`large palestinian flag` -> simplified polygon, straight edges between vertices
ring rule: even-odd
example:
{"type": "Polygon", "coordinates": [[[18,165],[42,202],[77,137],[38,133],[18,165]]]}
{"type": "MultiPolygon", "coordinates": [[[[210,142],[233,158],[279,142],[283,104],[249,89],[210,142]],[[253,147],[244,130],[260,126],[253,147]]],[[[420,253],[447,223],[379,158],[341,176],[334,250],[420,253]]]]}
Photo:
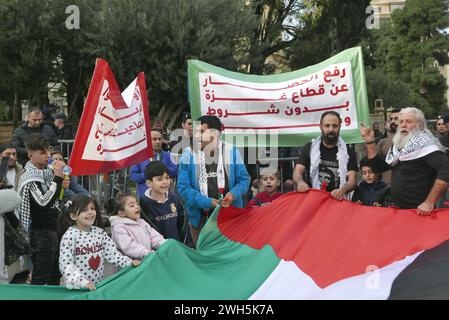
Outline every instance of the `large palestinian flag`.
{"type": "Polygon", "coordinates": [[[323,191],[313,190],[304,194],[295,193],[286,194],[267,206],[254,209],[239,209],[231,208],[216,210],[201,233],[197,250],[193,250],[174,240],[169,240],[154,253],[146,257],[141,266],[123,270],[99,284],[96,292],[68,290],[62,287],[15,285],[0,285],[0,299],[205,299],[385,299],[389,298],[420,299],[449,298],[449,241],[449,210],[439,210],[435,216],[419,216],[412,210],[402,210],[361,206],[347,201],[336,201],[323,191]]]}

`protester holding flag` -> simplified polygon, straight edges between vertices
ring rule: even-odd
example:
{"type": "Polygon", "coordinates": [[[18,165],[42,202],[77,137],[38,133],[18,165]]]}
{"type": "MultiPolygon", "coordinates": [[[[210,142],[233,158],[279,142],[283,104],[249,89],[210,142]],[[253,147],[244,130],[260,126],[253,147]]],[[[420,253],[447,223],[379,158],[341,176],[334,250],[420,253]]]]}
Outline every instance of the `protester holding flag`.
{"type": "Polygon", "coordinates": [[[358,169],[357,165],[356,154],[352,149],[348,147],[340,136],[341,120],[340,115],[334,111],[327,111],[322,114],[320,124],[321,136],[316,138],[306,145],[300,155],[299,160],[294,169],[293,179],[297,182],[297,191],[302,192],[307,192],[310,188],[319,189],[324,189],[329,192],[331,192],[331,196],[338,200],[345,198],[348,193],[355,189],[357,182],[357,173],[358,169]]]}
{"type": "Polygon", "coordinates": [[[178,195],[168,190],[171,182],[167,167],[160,161],[152,161],[145,169],[145,176],[149,188],[140,199],[140,206],[143,212],[143,218],[158,232],[166,238],[175,239],[191,247],[195,247],[190,233],[188,219],[178,195]]]}
{"type": "Polygon", "coordinates": [[[61,217],[59,234],[63,234],[61,241],[59,256],[59,268],[62,274],[67,288],[72,289],[87,288],[91,290],[96,290],[96,284],[102,280],[104,276],[104,259],[116,266],[123,268],[131,265],[138,266],[141,262],[138,260],[133,260],[121,254],[117,249],[113,241],[102,228],[102,220],[95,200],[85,195],[78,195],[72,201],[66,202],[67,209],[61,217]]]}
{"type": "Polygon", "coordinates": [[[449,160],[442,146],[427,128],[424,114],[417,108],[409,107],[401,110],[399,114],[399,127],[393,138],[393,144],[385,159],[380,156],[374,143],[374,134],[372,129],[361,124],[360,132],[367,146],[367,157],[372,168],[377,172],[392,170],[391,195],[391,205],[405,209],[417,208],[417,213],[421,215],[431,214],[437,201],[447,190],[449,186],[449,160]]]}
{"type": "Polygon", "coordinates": [[[141,218],[141,210],[137,200],[132,194],[121,194],[115,201],[113,211],[110,219],[112,230],[112,238],[120,251],[125,255],[134,259],[142,259],[147,255],[153,252],[163,244],[166,240],[162,235],[148,224],[145,220],[141,218]]]}
{"type": "Polygon", "coordinates": [[[135,182],[137,185],[137,197],[140,199],[148,188],[146,184],[146,180],[144,171],[146,167],[150,162],[154,160],[161,161],[167,166],[169,174],[172,179],[176,178],[178,174],[178,169],[176,165],[172,162],[170,157],[170,153],[162,150],[162,137],[161,132],[157,129],[153,128],[151,132],[152,143],[154,156],[138,164],[131,167],[130,174],[130,180],[135,182]]]}
{"type": "Polygon", "coordinates": [[[249,188],[250,178],[237,147],[223,142],[221,138],[222,123],[218,117],[205,115],[197,119],[201,127],[196,128],[194,136],[194,147],[186,149],[181,157],[179,169],[178,184],[178,191],[188,212],[192,236],[196,244],[200,232],[211,209],[215,208],[220,202],[219,198],[223,197],[221,204],[223,208],[232,205],[236,207],[243,207],[243,197],[249,188]],[[199,141],[202,147],[198,151],[196,145],[199,141]]]}
{"type": "Polygon", "coordinates": [[[383,206],[387,204],[390,187],[384,182],[379,180],[379,174],[377,173],[370,167],[365,157],[360,162],[360,168],[363,181],[357,186],[352,197],[352,201],[357,203],[369,206],[383,206]]]}

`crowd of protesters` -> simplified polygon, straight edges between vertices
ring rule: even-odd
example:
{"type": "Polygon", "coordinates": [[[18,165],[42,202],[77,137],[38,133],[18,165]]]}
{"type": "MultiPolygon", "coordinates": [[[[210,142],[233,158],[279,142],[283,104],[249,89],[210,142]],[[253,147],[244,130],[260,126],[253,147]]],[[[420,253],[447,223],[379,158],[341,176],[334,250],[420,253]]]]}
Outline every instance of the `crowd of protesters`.
{"type": "Polygon", "coordinates": [[[436,137],[429,131],[423,113],[415,108],[394,109],[388,116],[385,135],[381,133],[376,122],[372,128],[360,124],[360,134],[365,143],[366,153],[362,158],[340,136],[342,119],[336,111],[323,112],[320,121],[320,135],[302,147],[289,150],[296,159],[294,170],[281,182],[281,167],[271,166],[256,176],[248,174],[248,165],[237,147],[224,141],[221,136],[222,124],[218,117],[206,115],[195,119],[198,127],[194,128],[190,113],[182,113],[182,133],[178,136],[164,132],[161,121],[156,119],[151,130],[153,157],[133,166],[130,171],[130,180],[136,183],[136,194],[121,194],[109,202],[111,236],[105,232],[103,218],[96,202],[74,177],[64,179],[63,169],[68,155],[59,149],[58,140],[73,138],[73,129],[64,123],[66,116],[60,113],[44,125],[44,113],[39,109],[30,110],[24,123],[14,131],[12,142],[0,145],[0,159],[6,158],[4,176],[0,176],[2,209],[0,216],[0,283],[8,283],[7,265],[20,256],[31,256],[30,284],[62,284],[71,289],[86,288],[93,290],[103,278],[106,261],[120,268],[132,265],[137,267],[145,256],[152,253],[168,239],[181,242],[194,250],[201,231],[215,208],[274,205],[284,186],[289,191],[304,193],[313,188],[329,192],[330,196],[338,200],[346,199],[362,205],[416,209],[417,214],[428,215],[446,199],[449,184],[448,131],[446,127],[449,117],[438,117],[436,137]]]}

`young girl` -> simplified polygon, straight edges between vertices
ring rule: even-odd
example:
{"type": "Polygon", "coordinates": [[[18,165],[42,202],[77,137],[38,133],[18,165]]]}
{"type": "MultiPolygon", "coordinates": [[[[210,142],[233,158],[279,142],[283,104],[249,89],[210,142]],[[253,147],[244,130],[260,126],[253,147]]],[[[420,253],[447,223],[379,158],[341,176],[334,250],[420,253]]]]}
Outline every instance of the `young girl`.
{"type": "Polygon", "coordinates": [[[104,273],[104,259],[118,267],[123,268],[132,264],[137,267],[141,262],[137,260],[132,260],[118,252],[114,243],[109,237],[104,230],[100,228],[102,223],[97,204],[94,200],[87,196],[83,195],[79,195],[67,202],[67,208],[65,212],[61,217],[60,226],[60,235],[63,234],[60,246],[59,267],[67,288],[72,289],[87,288],[91,290],[96,290],[95,285],[103,279],[104,273]]]}
{"type": "Polygon", "coordinates": [[[141,259],[146,255],[151,253],[166,241],[162,235],[154,229],[146,222],[140,218],[140,208],[135,197],[128,194],[118,196],[114,206],[113,215],[110,219],[112,230],[112,238],[120,251],[127,256],[134,259],[141,259]]]}

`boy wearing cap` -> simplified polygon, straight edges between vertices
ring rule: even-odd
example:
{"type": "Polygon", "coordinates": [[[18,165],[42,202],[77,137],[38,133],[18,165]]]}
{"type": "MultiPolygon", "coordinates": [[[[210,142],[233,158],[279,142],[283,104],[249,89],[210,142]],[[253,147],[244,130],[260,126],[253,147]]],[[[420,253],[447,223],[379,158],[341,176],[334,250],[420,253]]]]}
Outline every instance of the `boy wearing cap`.
{"type": "Polygon", "coordinates": [[[55,116],[54,125],[56,130],[56,134],[59,141],[60,140],[73,139],[73,129],[70,125],[66,125],[65,123],[66,119],[66,115],[63,113],[57,113],[55,116]]]}

